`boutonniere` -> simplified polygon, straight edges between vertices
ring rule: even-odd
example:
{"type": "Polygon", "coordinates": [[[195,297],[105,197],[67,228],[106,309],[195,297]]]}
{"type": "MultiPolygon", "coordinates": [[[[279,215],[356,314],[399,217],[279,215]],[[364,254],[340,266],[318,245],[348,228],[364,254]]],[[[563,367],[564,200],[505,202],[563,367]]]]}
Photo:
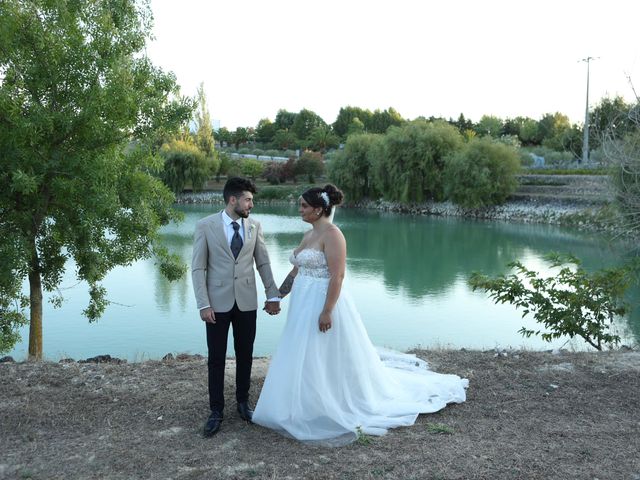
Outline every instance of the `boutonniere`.
{"type": "Polygon", "coordinates": [[[255,225],[254,224],[250,224],[248,231],[248,239],[251,239],[253,231],[254,231],[255,227],[255,225]]]}

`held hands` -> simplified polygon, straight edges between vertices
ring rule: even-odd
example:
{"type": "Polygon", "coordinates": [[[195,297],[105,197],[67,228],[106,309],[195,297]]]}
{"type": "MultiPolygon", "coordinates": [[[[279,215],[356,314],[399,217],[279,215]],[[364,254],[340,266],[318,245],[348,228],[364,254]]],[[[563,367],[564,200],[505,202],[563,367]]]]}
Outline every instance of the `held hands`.
{"type": "Polygon", "coordinates": [[[208,323],[214,324],[216,323],[215,314],[212,308],[211,307],[207,307],[200,310],[200,316],[202,320],[208,323]]]}
{"type": "Polygon", "coordinates": [[[320,314],[319,321],[319,328],[321,332],[325,333],[332,327],[332,323],[331,314],[330,312],[324,312],[324,311],[320,314]]]}
{"type": "Polygon", "coordinates": [[[270,315],[275,315],[279,314],[281,310],[280,306],[280,302],[276,301],[266,301],[263,310],[264,310],[270,315]]]}

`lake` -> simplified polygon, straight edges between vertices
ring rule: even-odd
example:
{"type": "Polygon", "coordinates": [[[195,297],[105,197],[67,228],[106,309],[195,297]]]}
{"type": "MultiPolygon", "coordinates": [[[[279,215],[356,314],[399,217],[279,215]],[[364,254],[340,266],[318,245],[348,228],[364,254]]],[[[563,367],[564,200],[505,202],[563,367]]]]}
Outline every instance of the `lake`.
{"type": "MultiPolygon", "coordinates": [[[[624,249],[623,245],[610,243],[603,237],[556,226],[470,220],[457,218],[426,217],[339,208],[334,222],[344,231],[348,244],[347,275],[344,285],[352,294],[372,341],[378,345],[403,350],[414,347],[483,349],[512,347],[537,350],[556,348],[588,349],[582,341],[561,339],[550,344],[538,338],[523,338],[518,332],[521,326],[533,327],[536,323],[509,305],[496,305],[482,292],[472,292],[465,282],[473,270],[492,275],[507,272],[507,262],[518,260],[537,271],[550,273],[542,257],[549,251],[569,252],[580,258],[588,270],[621,264],[624,249]]],[[[71,263],[59,289],[66,301],[58,310],[45,303],[43,330],[45,359],[52,360],[68,357],[77,359],[106,354],[134,361],[160,358],[168,353],[206,353],[205,328],[198,315],[192,290],[190,272],[181,280],[171,283],[163,278],[153,260],[147,260],[113,270],[104,281],[111,303],[100,320],[90,324],[81,314],[88,302],[87,286],[76,281],[71,263]]],[[[279,285],[290,269],[289,257],[308,225],[300,220],[295,206],[258,206],[251,215],[262,223],[274,275],[279,285]]],[[[196,220],[222,208],[217,205],[176,206],[185,214],[184,223],[163,227],[162,236],[165,245],[190,265],[193,233],[196,220]]],[[[286,319],[288,303],[285,298],[281,314],[273,317],[259,310],[257,335],[254,352],[256,356],[270,355],[274,350],[286,319]]],[[[629,294],[635,309],[628,316],[616,322],[616,331],[627,345],[640,340],[640,292],[636,289],[629,294]]],[[[27,357],[28,327],[22,330],[23,341],[9,353],[18,361],[27,357]]],[[[258,280],[260,305],[264,300],[264,293],[258,280]]],[[[233,353],[232,341],[227,352],[233,353]]]]}

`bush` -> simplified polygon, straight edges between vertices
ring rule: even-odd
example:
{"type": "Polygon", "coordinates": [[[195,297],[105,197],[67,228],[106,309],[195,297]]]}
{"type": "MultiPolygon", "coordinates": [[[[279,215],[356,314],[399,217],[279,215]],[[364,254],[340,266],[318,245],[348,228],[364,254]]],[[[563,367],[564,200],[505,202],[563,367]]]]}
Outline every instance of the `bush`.
{"type": "Polygon", "coordinates": [[[476,208],[504,203],[510,194],[514,192],[517,187],[516,175],[520,168],[520,160],[516,150],[506,145],[486,137],[478,139],[472,139],[463,150],[448,159],[444,172],[446,196],[455,203],[466,208],[476,208]]]}
{"type": "Polygon", "coordinates": [[[549,331],[545,332],[530,330],[523,327],[518,331],[525,337],[540,335],[543,340],[547,341],[567,335],[571,338],[577,335],[599,351],[606,345],[615,346],[620,340],[619,335],[608,333],[614,318],[625,314],[628,308],[622,299],[633,277],[634,266],[630,265],[621,268],[601,270],[590,274],[581,267],[578,259],[569,255],[550,254],[546,256],[552,267],[561,267],[559,273],[546,278],[541,278],[538,273],[527,269],[518,261],[509,264],[517,273],[492,279],[475,272],[468,281],[473,290],[480,289],[489,292],[489,296],[497,303],[509,303],[524,309],[523,317],[532,312],[536,321],[544,325],[549,331]],[[570,268],[571,263],[577,268],[570,268]]]}
{"type": "Polygon", "coordinates": [[[294,171],[296,175],[306,175],[310,183],[315,183],[315,177],[323,174],[324,170],[324,164],[320,153],[307,151],[302,154],[300,158],[296,162],[294,171]]]}

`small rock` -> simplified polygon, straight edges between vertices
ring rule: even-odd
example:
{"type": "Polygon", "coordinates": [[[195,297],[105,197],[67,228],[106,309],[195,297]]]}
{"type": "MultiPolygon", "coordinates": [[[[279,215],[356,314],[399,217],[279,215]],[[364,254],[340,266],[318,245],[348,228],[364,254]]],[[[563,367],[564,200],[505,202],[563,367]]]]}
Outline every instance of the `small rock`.
{"type": "Polygon", "coordinates": [[[75,363],[75,360],[71,358],[61,358],[58,363],[65,364],[71,363],[75,363]]]}
{"type": "Polygon", "coordinates": [[[174,360],[174,357],[172,353],[168,353],[161,359],[164,361],[169,361],[174,360]]]}
{"type": "Polygon", "coordinates": [[[126,363],[126,360],[117,358],[118,357],[112,357],[108,355],[99,355],[94,357],[88,358],[85,360],[81,360],[77,363],[112,363],[117,364],[126,363]]]}
{"type": "Polygon", "coordinates": [[[5,356],[0,358],[0,363],[15,363],[15,360],[10,356],[5,356]]]}

